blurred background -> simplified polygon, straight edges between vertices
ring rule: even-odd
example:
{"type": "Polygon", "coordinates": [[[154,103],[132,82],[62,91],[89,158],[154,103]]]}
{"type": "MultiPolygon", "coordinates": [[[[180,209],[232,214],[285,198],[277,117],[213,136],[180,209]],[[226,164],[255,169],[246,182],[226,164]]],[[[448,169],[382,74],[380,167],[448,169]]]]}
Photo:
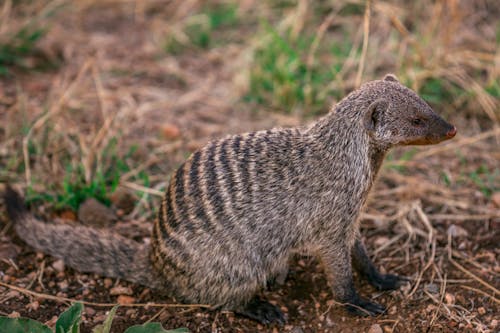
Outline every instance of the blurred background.
{"type": "MultiPolygon", "coordinates": [[[[20,185],[34,211],[48,219],[85,220],[79,208],[92,197],[126,222],[112,226],[138,240],[147,241],[149,224],[171,173],[188,155],[214,137],[277,126],[296,126],[308,123],[327,113],[331,106],[362,83],[394,72],[402,83],[418,92],[434,109],[458,128],[457,138],[439,146],[398,148],[388,156],[361,223],[376,262],[413,278],[412,288],[386,300],[397,307],[379,326],[385,331],[435,332],[473,330],[485,332],[498,330],[499,299],[500,153],[500,3],[496,0],[293,1],[105,0],[1,0],[0,5],[0,181],[20,185]]],[[[286,329],[358,331],[371,327],[373,320],[348,318],[341,322],[342,310],[333,307],[317,261],[302,258],[295,261],[295,273],[286,283],[307,295],[298,297],[286,289],[275,295],[277,302],[290,306],[291,323],[286,329]]],[[[248,321],[201,311],[196,322],[192,321],[193,312],[184,315],[169,309],[160,318],[193,328],[216,326],[225,331],[234,326],[244,332],[248,321]]],[[[15,239],[8,222],[1,235],[5,242],[18,244],[18,261],[42,261],[15,239]]],[[[30,311],[31,316],[49,319],[59,310],[50,302],[42,312],[30,311]]],[[[123,320],[123,325],[143,321],[155,314],[139,308],[135,319],[123,320]]],[[[3,312],[20,311],[23,315],[29,300],[23,297],[3,312]]],[[[33,267],[7,274],[18,279],[27,278],[33,267]]],[[[93,286],[97,299],[108,297],[93,286]]],[[[74,271],[59,279],[74,279],[74,271]]],[[[93,326],[91,315],[86,325],[93,326]]]]}

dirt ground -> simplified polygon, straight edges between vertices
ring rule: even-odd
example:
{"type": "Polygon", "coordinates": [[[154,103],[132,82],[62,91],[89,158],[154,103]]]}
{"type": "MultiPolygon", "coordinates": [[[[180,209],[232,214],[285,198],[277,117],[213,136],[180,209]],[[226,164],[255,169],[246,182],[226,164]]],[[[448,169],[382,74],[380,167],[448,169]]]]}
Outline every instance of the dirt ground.
{"type": "MultiPolygon", "coordinates": [[[[382,270],[408,277],[411,283],[397,291],[379,293],[363,281],[355,280],[361,294],[387,306],[387,313],[378,317],[360,318],[350,315],[334,302],[321,267],[315,258],[299,256],[291,260],[291,269],[284,285],[263,291],[264,296],[280,306],[289,319],[284,327],[265,327],[233,314],[197,308],[161,306],[176,303],[174,299],[130,283],[77,272],[51,257],[34,251],[17,237],[1,205],[0,212],[0,315],[29,317],[51,325],[69,303],[65,298],[87,301],[81,331],[85,333],[104,320],[111,307],[103,303],[124,303],[119,309],[112,327],[112,332],[122,332],[130,325],[159,320],[165,328],[187,327],[194,332],[499,332],[500,328],[500,171],[499,126],[487,119],[457,112],[445,115],[459,130],[456,139],[438,146],[398,149],[388,157],[362,216],[362,234],[375,262],[382,270]],[[131,306],[126,303],[152,304],[131,306]]],[[[281,126],[305,124],[315,118],[274,112],[264,107],[258,109],[241,101],[243,85],[240,69],[248,65],[248,49],[232,43],[207,50],[192,49],[179,55],[159,55],[153,28],[159,23],[156,17],[128,7],[117,9],[116,5],[87,6],[83,0],[80,8],[67,8],[52,19],[50,30],[40,44],[44,57],[59,65],[40,71],[13,70],[15,75],[0,78],[0,166],[3,170],[1,182],[8,181],[24,189],[30,179],[35,190],[43,191],[66,171],[61,161],[69,155],[90,168],[97,163],[114,163],[99,157],[108,143],[117,137],[119,149],[137,148],[126,159],[133,168],[120,178],[119,190],[133,196],[132,202],[124,204],[112,198],[112,211],[119,221],[104,221],[105,227],[147,243],[159,196],[170,175],[185,157],[211,139],[228,134],[281,126]],[[45,150],[34,155],[28,168],[22,157],[23,139],[28,136],[43,143],[45,150]],[[148,174],[148,183],[140,183],[136,175],[142,172],[148,174]]],[[[77,212],[54,208],[52,203],[38,200],[29,208],[42,219],[77,224],[77,212]]]]}

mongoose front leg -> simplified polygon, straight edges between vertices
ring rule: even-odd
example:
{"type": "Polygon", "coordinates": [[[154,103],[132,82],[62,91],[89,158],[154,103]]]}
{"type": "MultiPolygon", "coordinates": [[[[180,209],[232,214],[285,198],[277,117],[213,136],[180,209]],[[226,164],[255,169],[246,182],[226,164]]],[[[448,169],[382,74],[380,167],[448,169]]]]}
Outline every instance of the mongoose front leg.
{"type": "Polygon", "coordinates": [[[348,311],[354,314],[364,316],[369,315],[373,316],[385,312],[385,307],[379,304],[371,302],[360,297],[355,289],[353,281],[351,261],[351,250],[346,244],[345,246],[325,249],[320,255],[325,266],[325,270],[335,298],[338,301],[343,303],[348,311]]]}
{"type": "Polygon", "coordinates": [[[359,272],[362,277],[366,279],[373,286],[379,290],[390,290],[397,289],[407,281],[404,277],[391,274],[381,274],[374,265],[367,253],[363,242],[358,238],[355,242],[352,249],[352,260],[354,268],[359,272]]]}

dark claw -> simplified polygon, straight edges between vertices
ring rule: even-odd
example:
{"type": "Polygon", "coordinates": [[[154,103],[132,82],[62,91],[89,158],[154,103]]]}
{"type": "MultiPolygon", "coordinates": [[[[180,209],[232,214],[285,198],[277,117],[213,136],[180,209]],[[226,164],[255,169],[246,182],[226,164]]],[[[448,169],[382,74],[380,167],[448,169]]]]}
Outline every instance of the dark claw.
{"type": "Polygon", "coordinates": [[[395,275],[389,274],[384,275],[380,274],[376,275],[376,276],[369,278],[369,283],[377,289],[380,290],[392,290],[397,289],[401,286],[405,284],[408,280],[407,278],[395,275]]]}
{"type": "Polygon", "coordinates": [[[355,315],[362,316],[374,316],[382,314],[386,311],[386,308],[382,305],[375,303],[369,301],[358,297],[354,300],[352,300],[345,305],[346,309],[351,313],[355,315]]]}
{"type": "Polygon", "coordinates": [[[256,297],[249,302],[243,310],[236,312],[239,314],[259,322],[265,325],[269,324],[276,323],[280,325],[284,325],[286,321],[285,317],[281,310],[276,306],[264,300],[262,300],[256,297]]]}

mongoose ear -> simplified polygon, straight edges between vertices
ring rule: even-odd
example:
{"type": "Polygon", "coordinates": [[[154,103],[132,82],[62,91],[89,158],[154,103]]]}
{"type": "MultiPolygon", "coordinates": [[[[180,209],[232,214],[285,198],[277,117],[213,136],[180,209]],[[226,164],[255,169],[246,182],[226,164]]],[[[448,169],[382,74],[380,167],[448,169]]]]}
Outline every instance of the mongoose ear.
{"type": "Polygon", "coordinates": [[[387,74],[386,74],[383,79],[385,81],[399,82],[398,78],[393,74],[389,74],[391,73],[387,74]]]}
{"type": "Polygon", "coordinates": [[[387,100],[382,98],[377,100],[370,104],[364,116],[364,122],[365,128],[369,131],[375,131],[377,125],[380,119],[381,114],[387,110],[389,106],[389,102],[387,100]]]}

